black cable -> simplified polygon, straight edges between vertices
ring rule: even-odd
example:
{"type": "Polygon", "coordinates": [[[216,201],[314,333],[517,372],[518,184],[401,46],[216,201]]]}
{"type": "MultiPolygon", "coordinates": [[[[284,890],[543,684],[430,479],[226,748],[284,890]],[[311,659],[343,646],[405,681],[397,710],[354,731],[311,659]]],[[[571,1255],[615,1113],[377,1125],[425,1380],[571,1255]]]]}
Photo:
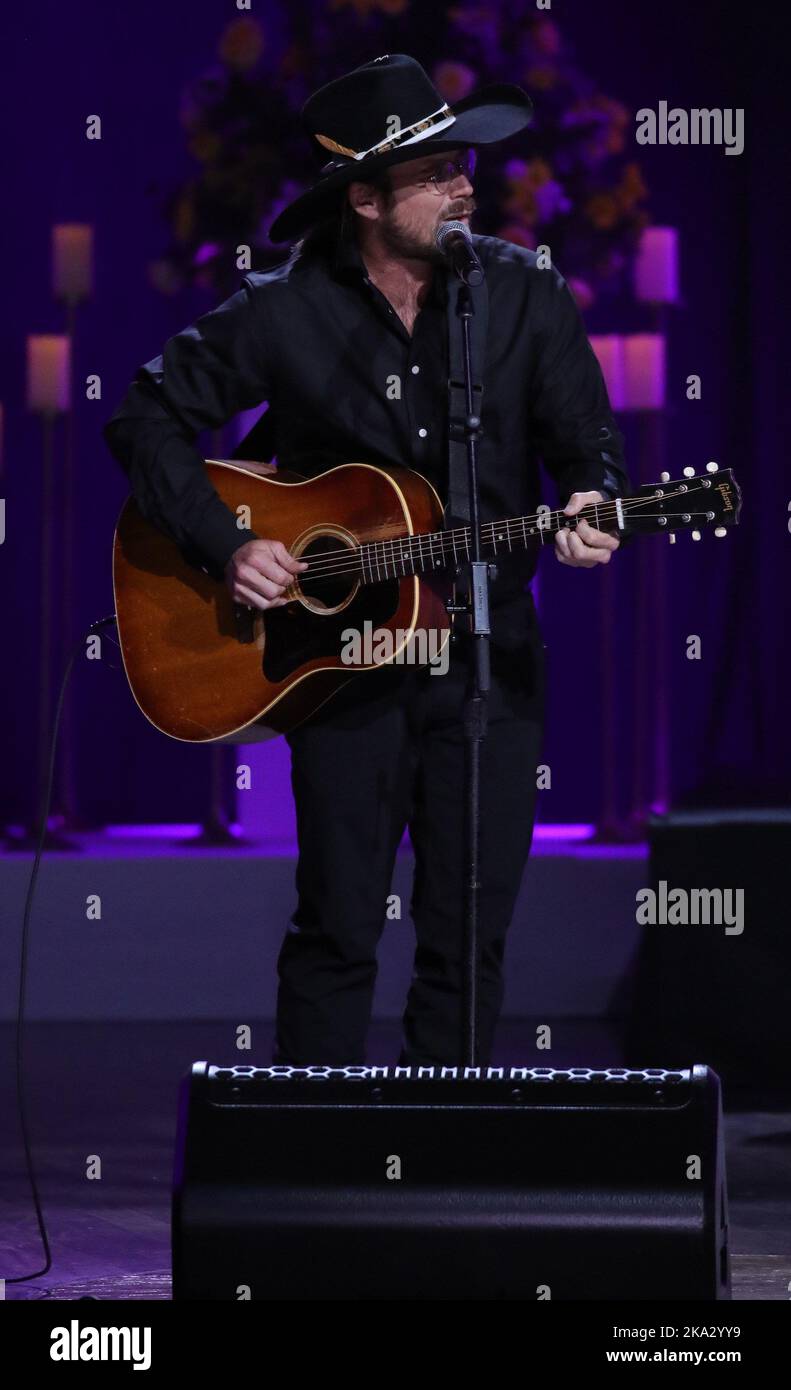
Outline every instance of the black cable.
{"type": "Polygon", "coordinates": [[[38,838],[23,915],[18,1004],[16,1024],[16,1079],[17,1103],[29,1177],[38,1224],[46,1261],[42,1269],[33,1273],[6,1279],[5,1284],[15,1284],[41,1277],[51,1269],[52,1258],[37,1185],[27,1124],[22,1072],[22,1046],[27,958],[27,938],[34,893],[46,831],[53,786],[58,733],[65,693],[72,668],[77,657],[83,651],[86,636],[116,622],[114,614],[93,623],[75,644],[67,662],[61,683],[53,726],[47,782],[44,794],[38,838]]]}

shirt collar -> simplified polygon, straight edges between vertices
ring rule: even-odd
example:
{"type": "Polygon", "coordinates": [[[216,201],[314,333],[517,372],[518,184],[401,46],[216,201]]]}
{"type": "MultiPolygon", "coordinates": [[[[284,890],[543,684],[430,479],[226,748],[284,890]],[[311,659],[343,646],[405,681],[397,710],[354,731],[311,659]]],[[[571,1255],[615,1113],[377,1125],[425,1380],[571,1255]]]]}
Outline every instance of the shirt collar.
{"type": "MultiPolygon", "coordinates": [[[[343,222],[340,227],[336,240],[332,261],[333,274],[337,276],[349,275],[365,281],[368,277],[367,268],[361,254],[354,231],[343,222]]],[[[435,299],[442,305],[446,304],[448,270],[440,265],[436,265],[428,299],[435,299]]]]}

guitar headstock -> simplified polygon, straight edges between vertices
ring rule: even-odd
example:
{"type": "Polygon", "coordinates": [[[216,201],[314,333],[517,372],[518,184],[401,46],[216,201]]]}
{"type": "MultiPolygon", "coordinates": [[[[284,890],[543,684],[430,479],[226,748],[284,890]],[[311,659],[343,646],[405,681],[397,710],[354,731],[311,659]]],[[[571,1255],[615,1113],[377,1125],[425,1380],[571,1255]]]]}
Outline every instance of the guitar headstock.
{"type": "Polygon", "coordinates": [[[668,473],[662,473],[659,483],[642,485],[636,493],[622,499],[623,517],[627,530],[644,533],[668,531],[670,540],[674,542],[678,531],[689,531],[694,540],[700,540],[702,529],[713,528],[716,536],[724,536],[728,527],[738,524],[741,502],[741,491],[731,469],[719,470],[717,463],[708,463],[705,473],[697,474],[692,467],[684,469],[682,478],[671,481],[668,473]]]}

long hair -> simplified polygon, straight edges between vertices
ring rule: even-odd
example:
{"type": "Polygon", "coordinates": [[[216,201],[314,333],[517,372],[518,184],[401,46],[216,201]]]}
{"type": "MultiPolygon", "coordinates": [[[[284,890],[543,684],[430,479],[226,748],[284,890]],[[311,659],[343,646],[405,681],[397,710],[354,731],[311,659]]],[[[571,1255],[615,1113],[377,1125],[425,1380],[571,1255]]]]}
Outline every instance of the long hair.
{"type": "MultiPolygon", "coordinates": [[[[305,260],[330,257],[341,241],[355,235],[356,216],[347,196],[347,187],[339,191],[328,210],[311,225],[310,229],[290,248],[290,256],[305,260]]],[[[383,194],[388,205],[392,198],[390,171],[387,167],[364,181],[383,194]]]]}

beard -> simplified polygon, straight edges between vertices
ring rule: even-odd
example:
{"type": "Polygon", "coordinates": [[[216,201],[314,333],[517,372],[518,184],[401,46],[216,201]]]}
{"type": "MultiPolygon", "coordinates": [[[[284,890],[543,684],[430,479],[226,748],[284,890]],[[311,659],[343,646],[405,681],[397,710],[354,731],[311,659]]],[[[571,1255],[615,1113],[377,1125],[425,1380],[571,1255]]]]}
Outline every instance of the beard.
{"type": "Polygon", "coordinates": [[[407,222],[399,221],[397,213],[392,208],[380,222],[380,235],[382,242],[393,255],[404,259],[421,260],[437,265],[445,264],[445,257],[435,243],[436,232],[443,221],[451,220],[474,210],[474,204],[461,204],[437,220],[433,227],[426,228],[422,225],[411,225],[407,222]]]}

